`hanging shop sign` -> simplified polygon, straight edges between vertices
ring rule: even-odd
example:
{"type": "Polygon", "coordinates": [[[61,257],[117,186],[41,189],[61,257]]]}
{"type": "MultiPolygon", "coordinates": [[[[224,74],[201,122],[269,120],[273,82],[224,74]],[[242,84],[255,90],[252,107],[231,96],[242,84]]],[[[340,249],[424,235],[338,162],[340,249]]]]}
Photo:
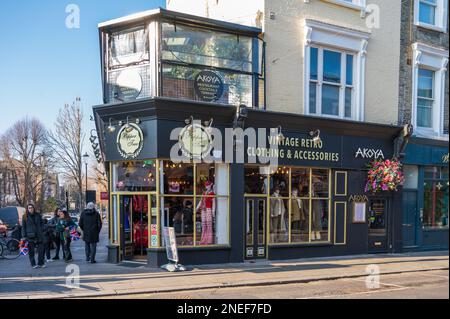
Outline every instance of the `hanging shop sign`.
{"type": "Polygon", "coordinates": [[[123,101],[132,100],[137,98],[140,94],[142,90],[143,84],[142,77],[137,69],[127,69],[120,71],[113,84],[114,98],[123,101]]]}
{"type": "Polygon", "coordinates": [[[181,131],[179,135],[179,144],[182,152],[185,157],[196,159],[200,159],[204,158],[211,152],[212,146],[212,139],[211,135],[208,131],[208,127],[204,127],[203,125],[197,123],[193,123],[184,127],[181,131]]]}
{"type": "Polygon", "coordinates": [[[211,102],[219,100],[222,96],[224,89],[223,81],[221,77],[215,72],[209,70],[205,70],[200,72],[195,76],[194,81],[194,89],[197,97],[204,101],[211,102]]]}
{"type": "Polygon", "coordinates": [[[143,133],[140,127],[136,124],[132,123],[128,123],[128,124],[122,127],[118,133],[117,138],[117,144],[118,150],[121,156],[127,159],[133,159],[137,157],[140,153],[143,147],[143,133]]]}

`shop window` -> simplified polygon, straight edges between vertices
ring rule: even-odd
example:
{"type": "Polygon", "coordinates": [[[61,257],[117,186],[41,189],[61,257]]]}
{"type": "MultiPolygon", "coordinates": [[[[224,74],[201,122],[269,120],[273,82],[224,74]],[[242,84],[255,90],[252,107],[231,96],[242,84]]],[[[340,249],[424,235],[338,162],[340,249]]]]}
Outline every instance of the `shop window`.
{"type": "Polygon", "coordinates": [[[170,161],[166,161],[162,164],[163,166],[163,193],[165,194],[194,195],[194,187],[193,183],[194,173],[194,166],[191,164],[188,165],[179,163],[174,163],[170,161]]]}
{"type": "Polygon", "coordinates": [[[291,242],[296,243],[309,242],[309,221],[310,219],[309,200],[307,199],[298,198],[297,189],[294,188],[292,191],[291,204],[290,208],[291,210],[291,242]]]}
{"type": "Polygon", "coordinates": [[[176,238],[177,246],[192,246],[194,243],[194,197],[162,197],[161,202],[161,206],[163,210],[163,225],[167,227],[174,227],[176,238]]]}
{"type": "Polygon", "coordinates": [[[279,190],[279,195],[282,197],[289,197],[289,168],[285,167],[279,167],[275,172],[271,174],[270,185],[270,190],[273,196],[274,191],[277,189],[279,190]]]}
{"type": "Polygon", "coordinates": [[[298,197],[309,197],[309,169],[292,169],[291,178],[291,187],[292,191],[297,190],[298,197]]]}
{"type": "Polygon", "coordinates": [[[228,197],[229,193],[228,164],[178,164],[168,161],[161,161],[160,167],[164,178],[161,199],[162,227],[174,227],[176,235],[177,245],[185,246],[225,245],[229,243],[229,216],[228,197]]]}
{"type": "Polygon", "coordinates": [[[329,235],[330,223],[329,225],[330,207],[330,171],[326,169],[290,168],[284,167],[270,175],[270,193],[268,197],[269,203],[269,222],[270,243],[303,243],[316,241],[327,242],[330,240],[329,235]],[[281,187],[285,182],[288,190],[283,192],[281,187]]]}
{"type": "Polygon", "coordinates": [[[312,170],[311,190],[311,194],[313,198],[328,198],[329,196],[329,170],[322,170],[316,169],[318,170],[312,170]]]}
{"type": "Polygon", "coordinates": [[[152,160],[148,160],[144,161],[130,161],[113,164],[113,192],[139,192],[137,191],[145,192],[156,191],[156,162],[152,160]]]}
{"type": "Polygon", "coordinates": [[[311,219],[311,241],[329,241],[328,235],[329,223],[329,213],[328,200],[316,200],[312,200],[311,219]]]}
{"type": "Polygon", "coordinates": [[[353,118],[353,79],[354,59],[352,54],[316,47],[310,47],[309,101],[309,113],[314,114],[344,118],[353,118]]]}
{"type": "Polygon", "coordinates": [[[448,213],[449,207],[448,203],[449,193],[449,188],[448,167],[443,168],[437,167],[426,167],[424,173],[424,196],[423,219],[423,226],[426,228],[448,228],[448,213]]]}
{"type": "Polygon", "coordinates": [[[289,218],[289,200],[280,198],[281,197],[279,187],[275,187],[270,199],[270,243],[287,243],[289,240],[288,236],[289,232],[289,228],[288,224],[289,218]]]}
{"type": "Polygon", "coordinates": [[[245,166],[244,170],[245,194],[267,194],[268,190],[268,168],[260,166],[245,166]]]}

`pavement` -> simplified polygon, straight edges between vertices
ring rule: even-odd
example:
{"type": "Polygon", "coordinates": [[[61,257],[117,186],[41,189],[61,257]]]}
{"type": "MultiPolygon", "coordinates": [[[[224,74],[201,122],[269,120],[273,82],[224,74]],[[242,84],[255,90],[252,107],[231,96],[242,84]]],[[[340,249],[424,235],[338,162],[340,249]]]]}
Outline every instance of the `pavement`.
{"type": "Polygon", "coordinates": [[[102,232],[97,257],[98,264],[91,264],[84,261],[84,243],[79,241],[72,243],[73,263],[67,264],[62,261],[47,263],[47,268],[33,270],[29,265],[28,257],[22,256],[15,260],[0,259],[0,299],[34,299],[65,298],[126,297],[144,295],[162,295],[172,293],[224,288],[271,286],[308,283],[347,279],[365,280],[369,274],[373,274],[379,271],[380,277],[398,274],[424,274],[438,271],[448,275],[449,263],[448,251],[427,252],[400,254],[385,254],[291,260],[285,261],[264,261],[253,263],[202,265],[188,267],[188,271],[171,273],[158,268],[149,268],[138,262],[127,262],[115,265],[106,263],[107,225],[102,232]]]}

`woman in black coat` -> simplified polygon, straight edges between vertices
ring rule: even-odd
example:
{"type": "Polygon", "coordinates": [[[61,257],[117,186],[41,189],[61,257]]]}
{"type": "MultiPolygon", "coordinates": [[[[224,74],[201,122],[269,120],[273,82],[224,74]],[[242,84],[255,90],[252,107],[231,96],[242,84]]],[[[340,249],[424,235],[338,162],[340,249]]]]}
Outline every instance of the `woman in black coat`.
{"type": "Polygon", "coordinates": [[[41,215],[35,211],[34,205],[30,204],[27,206],[27,210],[24,214],[22,218],[22,229],[21,227],[22,235],[22,240],[28,242],[28,247],[29,251],[28,253],[31,265],[34,268],[45,268],[44,259],[44,242],[43,225],[43,221],[41,215]],[[36,265],[35,255],[35,251],[36,247],[38,252],[38,264],[36,265]]]}
{"type": "Polygon", "coordinates": [[[99,241],[99,234],[102,227],[102,223],[100,215],[95,209],[95,205],[91,202],[87,204],[87,208],[83,211],[80,217],[79,224],[80,227],[83,232],[83,240],[85,241],[85,245],[86,261],[90,261],[91,263],[95,263],[96,246],[99,241]]]}

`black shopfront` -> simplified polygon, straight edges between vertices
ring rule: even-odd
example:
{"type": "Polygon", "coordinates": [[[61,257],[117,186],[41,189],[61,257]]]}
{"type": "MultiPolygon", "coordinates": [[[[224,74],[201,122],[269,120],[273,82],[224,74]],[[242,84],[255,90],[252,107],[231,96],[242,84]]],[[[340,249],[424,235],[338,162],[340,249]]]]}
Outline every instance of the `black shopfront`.
{"type": "Polygon", "coordinates": [[[167,263],[166,251],[162,235],[163,227],[174,227],[181,264],[229,263],[258,259],[283,259],[401,251],[402,246],[401,191],[373,195],[364,192],[367,173],[366,165],[375,158],[390,158],[394,156],[394,141],[402,131],[401,127],[265,111],[264,43],[259,37],[262,30],[158,9],[139,16],[115,20],[99,25],[101,48],[104,104],[93,107],[101,151],[109,178],[109,261],[114,262],[130,259],[145,259],[150,267],[167,263]],[[233,127],[258,132],[254,138],[230,139],[233,127]],[[211,138],[211,131],[221,133],[211,138]],[[209,157],[208,161],[200,160],[205,156],[209,157]]]}
{"type": "MultiPolygon", "coordinates": [[[[186,159],[182,162],[173,159],[171,152],[180,140],[174,132],[179,132],[190,125],[187,120],[192,119],[210,123],[222,133],[224,146],[227,129],[231,129],[236,110],[233,106],[159,98],[153,98],[127,105],[103,105],[94,108],[99,123],[105,127],[103,143],[110,181],[110,236],[112,247],[119,251],[119,260],[145,258],[153,266],[167,263],[166,253],[161,235],[162,227],[169,226],[175,229],[180,261],[185,264],[226,263],[257,259],[281,259],[400,251],[402,246],[401,192],[387,192],[375,195],[364,192],[367,173],[366,165],[377,152],[387,158],[394,156],[393,141],[402,129],[396,127],[310,117],[249,109],[245,128],[267,128],[267,132],[276,129],[283,137],[276,152],[277,167],[255,161],[250,156],[263,152],[262,142],[251,147],[246,139],[243,147],[245,151],[244,162],[227,161],[224,148],[218,153],[211,150],[215,160],[211,163],[186,159]],[[131,158],[125,158],[119,144],[122,130],[108,131],[108,118],[129,117],[131,108],[133,118],[141,119],[138,125],[142,135],[140,151],[131,158]],[[214,219],[209,227],[204,224],[204,215],[214,205],[214,219]],[[320,130],[320,146],[315,144],[308,132],[320,130]],[[211,184],[210,192],[205,188],[211,184]]],[[[272,135],[265,135],[266,148],[272,135]]]]}

